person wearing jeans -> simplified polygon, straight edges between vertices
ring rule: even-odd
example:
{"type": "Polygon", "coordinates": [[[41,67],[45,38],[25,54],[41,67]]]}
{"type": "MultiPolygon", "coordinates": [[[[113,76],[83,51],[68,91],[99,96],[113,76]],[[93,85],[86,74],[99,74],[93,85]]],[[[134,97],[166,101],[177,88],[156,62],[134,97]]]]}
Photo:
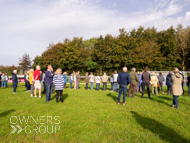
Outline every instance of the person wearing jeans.
{"type": "Polygon", "coordinates": [[[100,83],[96,83],[96,90],[99,91],[100,87],[100,83]]]}
{"type": "Polygon", "coordinates": [[[93,72],[91,72],[89,78],[90,83],[91,87],[90,85],[91,88],[89,89],[93,90],[93,86],[95,79],[94,74],[93,76],[93,72]]]}
{"type": "Polygon", "coordinates": [[[178,97],[183,94],[182,86],[181,82],[182,84],[183,79],[182,75],[179,73],[179,69],[177,68],[175,68],[173,69],[174,75],[173,74],[171,78],[172,86],[173,100],[172,108],[174,108],[176,104],[176,108],[179,109],[178,101],[178,97]]]}
{"type": "Polygon", "coordinates": [[[127,86],[131,81],[130,82],[130,77],[128,73],[127,72],[127,67],[123,67],[123,72],[119,73],[117,80],[117,82],[118,82],[120,86],[119,87],[118,102],[118,106],[120,103],[120,98],[123,91],[123,105],[127,105],[125,103],[126,94],[127,90],[127,86]]]}
{"type": "Polygon", "coordinates": [[[107,82],[103,82],[103,91],[106,91],[107,89],[107,82]]]}
{"type": "Polygon", "coordinates": [[[110,77],[111,89],[112,92],[113,90],[114,80],[113,75],[113,71],[110,77]]]}
{"type": "Polygon", "coordinates": [[[1,83],[1,87],[4,88],[6,87],[6,77],[4,72],[1,77],[2,81],[1,83]]]}
{"type": "Polygon", "coordinates": [[[116,82],[114,82],[114,91],[117,92],[118,92],[118,83],[116,82]]]}
{"type": "Polygon", "coordinates": [[[118,82],[117,81],[118,75],[116,70],[114,74],[113,73],[114,83],[114,91],[118,92],[118,82]]]}
{"type": "Polygon", "coordinates": [[[102,75],[103,87],[103,91],[106,91],[107,89],[107,82],[108,78],[105,72],[104,73],[103,77],[102,75]]]}
{"type": "Polygon", "coordinates": [[[101,78],[100,78],[98,74],[97,75],[95,78],[96,84],[96,90],[99,91],[100,87],[101,78]]]}
{"type": "Polygon", "coordinates": [[[47,102],[51,101],[52,88],[52,84],[45,84],[46,88],[46,102],[49,103],[47,102]]]}
{"type": "Polygon", "coordinates": [[[122,92],[123,90],[123,105],[125,105],[125,101],[127,89],[127,85],[120,85],[119,88],[118,103],[119,104],[120,104],[120,100],[122,92]]]}
{"type": "Polygon", "coordinates": [[[90,82],[90,89],[93,90],[93,88],[94,82],[90,82]]]}
{"type": "Polygon", "coordinates": [[[8,81],[8,77],[6,72],[5,74],[5,79],[6,77],[5,83],[5,87],[9,87],[7,85],[8,81]]]}
{"type": "Polygon", "coordinates": [[[46,93],[46,102],[48,103],[51,99],[52,90],[53,80],[54,72],[53,74],[53,69],[51,65],[48,65],[48,69],[46,70],[45,75],[46,78],[45,79],[46,93]]]}
{"type": "Polygon", "coordinates": [[[70,85],[70,89],[72,89],[73,77],[73,72],[69,78],[70,85]]]}

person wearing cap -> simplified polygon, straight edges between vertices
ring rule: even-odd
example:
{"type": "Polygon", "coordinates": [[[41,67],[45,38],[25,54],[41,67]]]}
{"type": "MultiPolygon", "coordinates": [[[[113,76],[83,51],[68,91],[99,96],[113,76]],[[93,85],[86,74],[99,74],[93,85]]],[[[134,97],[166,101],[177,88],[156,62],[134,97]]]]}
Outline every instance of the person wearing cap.
{"type": "Polygon", "coordinates": [[[174,75],[171,76],[172,88],[173,97],[173,101],[172,108],[174,108],[176,104],[176,108],[179,109],[178,102],[178,98],[181,94],[182,96],[183,91],[182,88],[182,84],[181,84],[183,80],[183,78],[181,74],[179,73],[179,69],[177,68],[175,68],[173,69],[174,75]]]}
{"type": "Polygon", "coordinates": [[[171,80],[172,72],[170,71],[166,78],[167,91],[168,95],[172,95],[172,84],[171,80]]]}

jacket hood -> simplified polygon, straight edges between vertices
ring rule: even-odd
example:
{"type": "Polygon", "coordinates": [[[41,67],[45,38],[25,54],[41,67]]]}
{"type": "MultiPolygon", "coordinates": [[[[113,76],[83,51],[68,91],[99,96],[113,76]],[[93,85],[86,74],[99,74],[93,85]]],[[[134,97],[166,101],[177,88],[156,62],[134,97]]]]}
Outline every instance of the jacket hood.
{"type": "Polygon", "coordinates": [[[180,78],[182,75],[178,73],[173,75],[177,77],[175,78],[180,78]]]}

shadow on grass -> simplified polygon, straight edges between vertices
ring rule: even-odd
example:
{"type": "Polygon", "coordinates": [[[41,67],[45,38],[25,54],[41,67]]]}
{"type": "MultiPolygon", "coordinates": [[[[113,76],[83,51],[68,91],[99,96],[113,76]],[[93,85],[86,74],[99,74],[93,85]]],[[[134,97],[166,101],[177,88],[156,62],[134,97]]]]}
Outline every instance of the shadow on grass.
{"type": "Polygon", "coordinates": [[[12,109],[7,111],[6,111],[2,113],[0,113],[0,117],[4,117],[13,112],[17,110],[12,109]]]}
{"type": "Polygon", "coordinates": [[[67,94],[63,94],[63,102],[67,99],[69,95],[67,94]]]}
{"type": "MultiPolygon", "coordinates": [[[[155,98],[152,99],[152,100],[157,102],[160,103],[164,104],[170,107],[171,107],[171,106],[173,102],[173,98],[172,96],[169,97],[158,96],[157,95],[157,99],[155,98]],[[163,101],[170,101],[170,103],[169,104],[163,101]],[[172,98],[169,98],[171,97],[172,97],[172,98]],[[158,100],[158,98],[159,98],[159,99],[158,100]]],[[[181,103],[187,106],[189,106],[190,105],[187,101],[182,98],[179,98],[179,105],[181,103]],[[183,102],[184,101],[186,102],[183,102]]]]}
{"type": "Polygon", "coordinates": [[[131,113],[136,120],[138,124],[139,124],[145,129],[147,129],[153,133],[159,136],[161,140],[162,139],[165,140],[167,142],[174,143],[174,142],[178,143],[182,143],[182,142],[186,143],[190,141],[190,140],[188,140],[179,135],[177,132],[170,128],[157,121],[154,119],[149,118],[145,117],[144,117],[133,111],[131,111],[131,113]]]}
{"type": "Polygon", "coordinates": [[[118,97],[115,96],[110,93],[108,93],[107,96],[112,98],[117,104],[118,101],[118,97]]]}
{"type": "MultiPolygon", "coordinates": [[[[63,94],[63,103],[66,99],[67,97],[68,99],[68,94],[63,94]]],[[[56,98],[56,94],[50,99],[52,100],[56,98]]],[[[59,98],[60,100],[60,95],[59,98]]]]}
{"type": "Polygon", "coordinates": [[[168,97],[166,96],[156,96],[159,98],[167,100],[174,100],[171,98],[170,97],[174,97],[172,96],[168,96],[168,97]]]}
{"type": "Polygon", "coordinates": [[[171,104],[169,104],[161,100],[156,98],[152,98],[152,101],[155,101],[159,103],[164,104],[167,106],[171,107],[172,103],[171,101],[171,104]]]}

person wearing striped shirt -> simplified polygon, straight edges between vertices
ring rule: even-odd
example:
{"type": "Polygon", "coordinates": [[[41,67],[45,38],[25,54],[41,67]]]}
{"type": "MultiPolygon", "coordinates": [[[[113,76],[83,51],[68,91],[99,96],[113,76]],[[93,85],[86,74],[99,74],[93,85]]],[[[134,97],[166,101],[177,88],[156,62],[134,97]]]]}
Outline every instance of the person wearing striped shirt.
{"type": "Polygon", "coordinates": [[[53,84],[55,85],[56,95],[56,102],[58,103],[59,97],[60,95],[60,100],[63,104],[63,92],[64,80],[62,74],[61,76],[62,70],[61,69],[57,69],[55,74],[53,78],[53,84]]]}

